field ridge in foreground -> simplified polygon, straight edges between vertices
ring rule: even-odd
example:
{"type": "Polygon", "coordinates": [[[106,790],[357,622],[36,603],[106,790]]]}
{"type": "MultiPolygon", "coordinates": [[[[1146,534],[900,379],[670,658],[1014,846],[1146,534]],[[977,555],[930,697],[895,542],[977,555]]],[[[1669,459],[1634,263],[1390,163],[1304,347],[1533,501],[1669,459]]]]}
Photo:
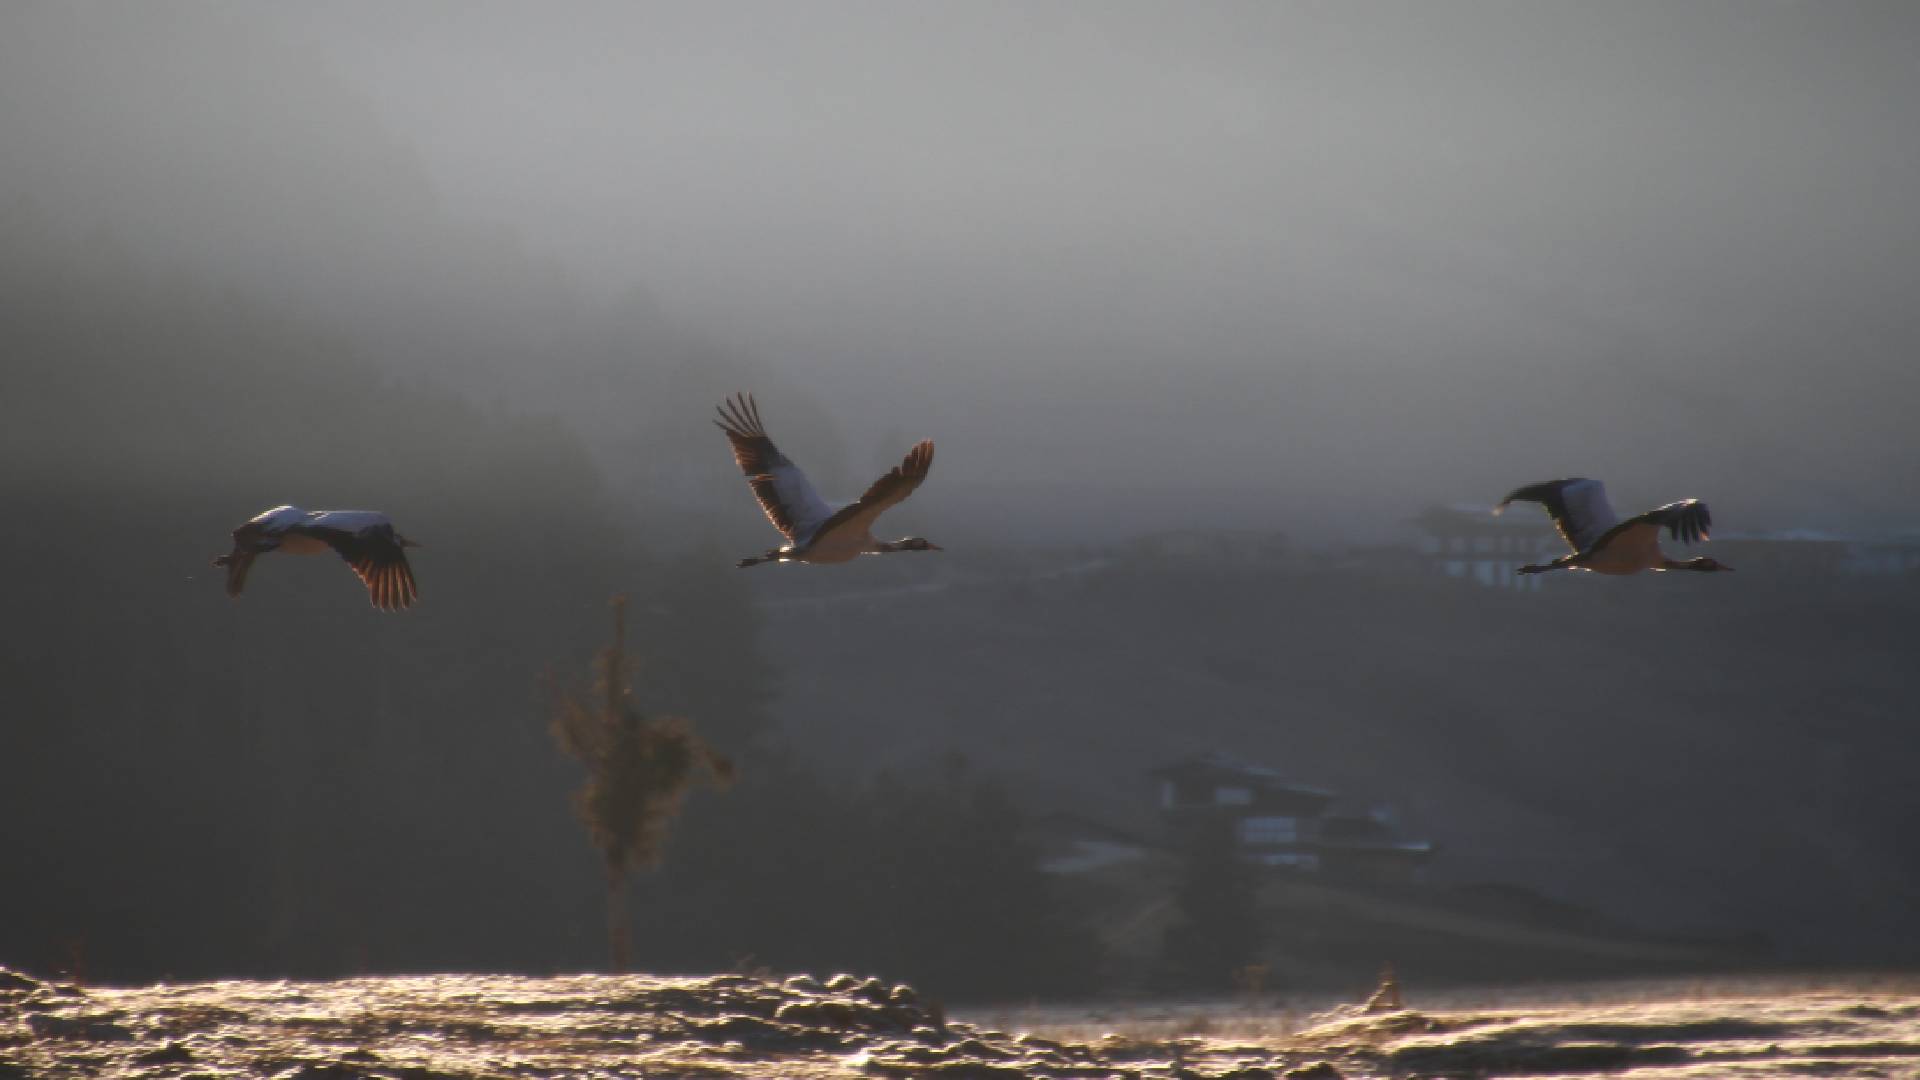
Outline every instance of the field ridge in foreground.
{"type": "Polygon", "coordinates": [[[1920,993],[1903,990],[1803,991],[1748,997],[1367,1013],[1338,1008],[1287,1034],[1233,1034],[1233,1022],[1213,1024],[1206,1033],[1049,1038],[952,1020],[908,987],[848,976],[771,978],[739,974],[693,977],[579,975],[547,978],[463,975],[369,977],[325,982],[225,981],[108,989],[52,983],[0,969],[0,1080],[104,1076],[305,1080],[475,1080],[500,1077],[1123,1077],[1240,1078],[1615,1076],[1646,1078],[1773,1076],[1909,1076],[1920,1074],[1920,993]]]}

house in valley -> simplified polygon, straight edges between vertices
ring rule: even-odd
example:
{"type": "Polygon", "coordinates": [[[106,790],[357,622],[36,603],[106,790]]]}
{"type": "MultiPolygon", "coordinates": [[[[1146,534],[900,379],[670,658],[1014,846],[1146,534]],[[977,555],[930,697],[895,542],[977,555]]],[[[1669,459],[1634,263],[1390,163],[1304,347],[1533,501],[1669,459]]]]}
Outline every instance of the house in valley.
{"type": "Polygon", "coordinates": [[[1354,809],[1332,790],[1291,781],[1270,768],[1211,753],[1164,765],[1151,772],[1159,782],[1160,812],[1176,846],[1185,846],[1199,830],[1226,830],[1244,859],[1268,867],[1342,878],[1386,883],[1415,880],[1435,851],[1431,842],[1403,837],[1390,811],[1382,807],[1354,809]]]}

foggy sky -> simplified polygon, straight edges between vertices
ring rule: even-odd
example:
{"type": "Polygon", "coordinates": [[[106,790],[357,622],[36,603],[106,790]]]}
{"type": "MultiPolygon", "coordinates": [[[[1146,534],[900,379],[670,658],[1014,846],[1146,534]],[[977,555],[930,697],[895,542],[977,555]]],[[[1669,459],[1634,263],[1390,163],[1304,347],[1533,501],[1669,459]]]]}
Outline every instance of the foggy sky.
{"type": "MultiPolygon", "coordinates": [[[[1905,3],[1474,3],[1333,4],[388,4],[8,5],[0,25],[0,206],[99,232],[158,261],[357,328],[350,346],[398,372],[423,372],[495,403],[567,417],[619,472],[694,491],[729,467],[717,438],[695,432],[718,392],[754,374],[776,438],[849,495],[921,435],[938,440],[941,459],[909,523],[972,540],[1069,539],[1164,527],[1252,525],[1318,535],[1377,536],[1430,502],[1491,501],[1517,483],[1569,473],[1606,478],[1623,510],[1692,495],[1710,499],[1723,530],[1914,528],[1915,403],[1920,401],[1920,149],[1910,111],[1920,96],[1920,13],[1905,3]],[[632,332],[632,364],[690,368],[623,413],[602,374],[632,332]],[[624,423],[685,414],[688,465],[654,444],[641,462],[624,423]],[[574,333],[602,342],[593,364],[577,361],[574,333]]],[[[710,508],[729,530],[761,528],[740,490],[724,490],[710,508]]]]}

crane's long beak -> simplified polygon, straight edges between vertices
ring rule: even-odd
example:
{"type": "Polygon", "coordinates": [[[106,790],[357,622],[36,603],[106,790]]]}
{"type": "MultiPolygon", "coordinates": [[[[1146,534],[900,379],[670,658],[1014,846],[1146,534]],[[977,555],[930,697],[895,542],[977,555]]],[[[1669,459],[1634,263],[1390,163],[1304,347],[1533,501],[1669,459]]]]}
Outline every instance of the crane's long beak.
{"type": "Polygon", "coordinates": [[[404,536],[399,539],[399,545],[404,548],[417,548],[425,546],[404,536]]]}

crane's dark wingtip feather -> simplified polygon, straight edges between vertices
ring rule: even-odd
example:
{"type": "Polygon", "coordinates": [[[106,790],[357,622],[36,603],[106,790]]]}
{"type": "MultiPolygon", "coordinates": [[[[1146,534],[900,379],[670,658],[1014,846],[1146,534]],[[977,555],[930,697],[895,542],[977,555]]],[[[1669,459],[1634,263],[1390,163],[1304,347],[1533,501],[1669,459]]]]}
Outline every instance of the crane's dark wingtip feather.
{"type": "Polygon", "coordinates": [[[765,437],[765,429],[751,396],[737,393],[715,407],[721,418],[717,423],[731,436],[742,438],[754,438],[765,437]]]}
{"type": "Polygon", "coordinates": [[[1579,477],[1537,482],[1522,485],[1509,492],[1501,501],[1502,506],[1518,501],[1546,502],[1555,497],[1568,485],[1579,481],[1579,477]]]}
{"type": "Polygon", "coordinates": [[[900,466],[895,469],[894,473],[903,477],[916,479],[923,478],[928,474],[934,455],[934,446],[931,440],[923,440],[910,449],[900,466]]]}

